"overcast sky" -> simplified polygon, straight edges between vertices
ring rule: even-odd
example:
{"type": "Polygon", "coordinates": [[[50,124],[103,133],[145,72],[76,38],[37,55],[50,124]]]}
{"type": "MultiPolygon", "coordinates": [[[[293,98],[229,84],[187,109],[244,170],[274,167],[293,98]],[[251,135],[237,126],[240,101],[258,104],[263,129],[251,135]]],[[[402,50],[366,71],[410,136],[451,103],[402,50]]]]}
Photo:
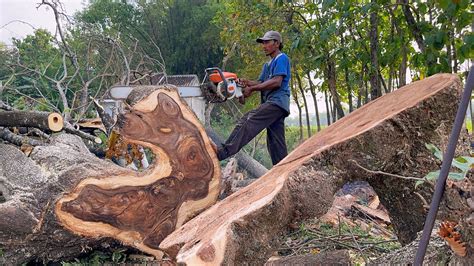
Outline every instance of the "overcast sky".
{"type": "MultiPolygon", "coordinates": [[[[54,15],[51,9],[46,6],[37,7],[42,0],[0,0],[0,41],[11,45],[11,38],[24,38],[27,34],[32,34],[34,30],[32,26],[36,28],[43,28],[49,30],[53,35],[55,31],[55,24],[54,15]],[[25,23],[31,24],[31,26],[26,24],[25,23]]],[[[67,14],[72,15],[84,7],[88,1],[84,0],[60,0],[64,5],[67,14]]]]}

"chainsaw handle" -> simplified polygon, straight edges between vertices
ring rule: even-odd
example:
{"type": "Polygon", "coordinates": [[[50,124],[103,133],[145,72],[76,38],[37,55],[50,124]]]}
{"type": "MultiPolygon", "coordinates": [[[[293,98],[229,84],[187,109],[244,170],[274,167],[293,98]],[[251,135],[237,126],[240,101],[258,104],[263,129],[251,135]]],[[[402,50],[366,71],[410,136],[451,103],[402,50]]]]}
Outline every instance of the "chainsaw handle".
{"type": "Polygon", "coordinates": [[[210,67],[212,68],[208,68],[205,70],[206,74],[211,74],[217,71],[221,78],[222,79],[225,90],[224,90],[226,95],[225,96],[226,99],[228,96],[227,90],[228,86],[228,84],[221,69],[217,67],[210,67]]]}

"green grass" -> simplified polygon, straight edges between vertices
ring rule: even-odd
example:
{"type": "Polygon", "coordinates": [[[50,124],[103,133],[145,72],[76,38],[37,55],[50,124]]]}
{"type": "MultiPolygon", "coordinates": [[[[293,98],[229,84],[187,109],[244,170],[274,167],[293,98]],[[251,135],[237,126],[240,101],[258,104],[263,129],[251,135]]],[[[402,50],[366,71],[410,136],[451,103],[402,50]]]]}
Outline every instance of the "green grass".
{"type": "Polygon", "coordinates": [[[465,126],[467,129],[470,135],[471,133],[472,135],[472,123],[470,119],[466,119],[465,122],[465,126]]]}

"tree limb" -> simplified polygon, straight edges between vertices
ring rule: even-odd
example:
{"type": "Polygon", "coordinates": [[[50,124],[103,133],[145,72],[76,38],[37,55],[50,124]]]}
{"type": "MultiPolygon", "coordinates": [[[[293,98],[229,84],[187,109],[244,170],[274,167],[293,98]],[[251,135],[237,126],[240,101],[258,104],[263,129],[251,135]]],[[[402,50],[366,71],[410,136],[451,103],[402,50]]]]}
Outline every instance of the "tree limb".
{"type": "Polygon", "coordinates": [[[2,139],[18,146],[22,146],[24,144],[28,144],[32,146],[39,146],[44,144],[43,142],[39,141],[26,137],[17,135],[13,133],[8,129],[6,128],[0,127],[0,138],[2,139]]]}
{"type": "Polygon", "coordinates": [[[91,98],[98,113],[107,132],[107,135],[110,135],[110,133],[115,124],[114,118],[113,118],[108,114],[105,111],[104,107],[100,105],[98,101],[92,98],[91,98]]]}
{"type": "Polygon", "coordinates": [[[74,128],[69,122],[65,122],[64,125],[64,131],[66,131],[68,133],[76,135],[84,139],[94,142],[98,144],[102,143],[102,140],[98,137],[88,134],[80,130],[74,128]]]}

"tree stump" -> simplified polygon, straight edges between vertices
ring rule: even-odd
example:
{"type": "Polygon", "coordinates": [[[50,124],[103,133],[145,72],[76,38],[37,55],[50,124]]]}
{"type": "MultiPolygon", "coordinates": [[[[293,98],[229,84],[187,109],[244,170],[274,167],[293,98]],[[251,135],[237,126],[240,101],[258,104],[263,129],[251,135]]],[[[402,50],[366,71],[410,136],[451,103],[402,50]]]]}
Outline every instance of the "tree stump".
{"type": "Polygon", "coordinates": [[[422,229],[426,213],[419,195],[429,200],[431,195],[430,186],[426,184],[415,189],[415,181],[398,177],[393,175],[422,177],[429,172],[439,169],[439,165],[424,144],[431,143],[440,146],[447,138],[455,116],[461,90],[461,83],[456,75],[440,74],[411,84],[375,100],[350,114],[306,141],[266,174],[253,183],[213,206],[172,233],[159,246],[179,262],[191,265],[213,264],[238,265],[249,263],[262,264],[267,260],[276,244],[279,235],[285,231],[290,223],[294,223],[306,218],[321,217],[331,205],[335,192],[348,181],[365,180],[374,188],[382,203],[387,209],[401,244],[406,244],[415,238],[417,232],[422,229]],[[394,175],[381,174],[376,170],[394,175]]]}
{"type": "Polygon", "coordinates": [[[219,193],[220,171],[219,163],[202,126],[194,114],[181,98],[174,87],[143,86],[135,88],[127,100],[128,108],[118,119],[116,129],[126,143],[139,145],[153,151],[154,163],[143,172],[122,168],[92,155],[81,140],[71,135],[61,134],[55,137],[50,146],[36,146],[29,159],[13,146],[0,144],[0,190],[5,199],[0,205],[0,248],[4,254],[0,261],[18,264],[32,259],[48,261],[73,257],[91,248],[109,246],[119,242],[158,257],[163,253],[158,248],[161,241],[176,228],[216,201],[219,193]]]}

